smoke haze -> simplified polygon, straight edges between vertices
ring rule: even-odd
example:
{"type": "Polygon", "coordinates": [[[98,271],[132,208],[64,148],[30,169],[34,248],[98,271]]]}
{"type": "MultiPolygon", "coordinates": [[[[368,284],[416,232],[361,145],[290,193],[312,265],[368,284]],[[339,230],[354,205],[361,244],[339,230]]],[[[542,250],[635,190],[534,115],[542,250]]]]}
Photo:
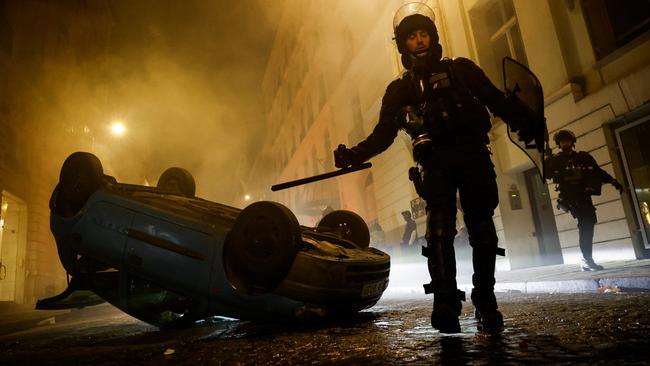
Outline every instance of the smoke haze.
{"type": "MultiPolygon", "coordinates": [[[[4,17],[10,24],[22,21],[45,22],[50,35],[42,36],[36,28],[24,37],[25,43],[41,40],[44,55],[33,51],[37,46],[15,42],[13,50],[14,66],[12,81],[22,99],[20,107],[15,100],[8,107],[17,115],[26,115],[36,132],[32,138],[44,138],[47,154],[51,156],[57,172],[66,156],[79,148],[96,154],[103,163],[105,172],[123,182],[154,185],[162,171],[172,165],[188,169],[196,179],[198,196],[231,204],[264,134],[262,95],[259,88],[275,32],[279,2],[249,0],[232,2],[192,0],[188,1],[120,0],[101,2],[64,2],[47,6],[29,2],[22,4],[4,4],[4,17]],[[120,138],[109,135],[109,123],[119,119],[126,127],[126,134],[120,138]]],[[[37,156],[44,151],[25,152],[37,156]]],[[[22,31],[14,25],[14,34],[22,31]]]]}

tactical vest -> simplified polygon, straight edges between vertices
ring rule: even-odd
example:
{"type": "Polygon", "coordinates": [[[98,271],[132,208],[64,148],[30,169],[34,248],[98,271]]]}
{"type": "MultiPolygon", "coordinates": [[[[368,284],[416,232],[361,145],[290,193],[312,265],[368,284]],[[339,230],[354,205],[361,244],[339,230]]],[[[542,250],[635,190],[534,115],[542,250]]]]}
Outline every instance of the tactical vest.
{"type": "Polygon", "coordinates": [[[590,164],[591,160],[586,152],[576,152],[568,155],[558,154],[553,157],[552,168],[553,180],[558,186],[559,191],[563,193],[568,198],[579,195],[600,195],[603,182],[595,167],[590,164]]]}
{"type": "MultiPolygon", "coordinates": [[[[441,71],[430,73],[425,77],[420,77],[411,72],[404,76],[409,79],[416,96],[416,103],[412,108],[416,115],[422,119],[422,130],[416,133],[420,134],[426,132],[434,144],[458,143],[464,140],[468,142],[479,142],[485,144],[490,143],[487,134],[491,127],[489,115],[484,105],[472,95],[471,91],[465,83],[462,77],[471,77],[471,75],[457,75],[451,59],[442,59],[441,71]]],[[[412,132],[406,131],[414,137],[412,132]]]]}

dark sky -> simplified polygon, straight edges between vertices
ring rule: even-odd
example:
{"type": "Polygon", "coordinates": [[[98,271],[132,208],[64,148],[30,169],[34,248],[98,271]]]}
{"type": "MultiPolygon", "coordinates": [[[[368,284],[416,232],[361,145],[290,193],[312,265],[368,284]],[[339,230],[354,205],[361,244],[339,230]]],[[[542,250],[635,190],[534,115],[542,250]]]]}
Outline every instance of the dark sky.
{"type": "Polygon", "coordinates": [[[126,179],[134,179],[142,170],[153,185],[161,171],[172,165],[184,167],[193,173],[197,182],[197,195],[229,204],[240,185],[240,177],[246,176],[254,155],[264,138],[263,102],[260,87],[275,33],[281,1],[248,0],[226,1],[176,0],[121,0],[114,2],[114,27],[110,36],[108,72],[106,80],[108,113],[124,120],[129,132],[128,155],[136,160],[129,165],[113,146],[113,162],[107,167],[126,179]]]}

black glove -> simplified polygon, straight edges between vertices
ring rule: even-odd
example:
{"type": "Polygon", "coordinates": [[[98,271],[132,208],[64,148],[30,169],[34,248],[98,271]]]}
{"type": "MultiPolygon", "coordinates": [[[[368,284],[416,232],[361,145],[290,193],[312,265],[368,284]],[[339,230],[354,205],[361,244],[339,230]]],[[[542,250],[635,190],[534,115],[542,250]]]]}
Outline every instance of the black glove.
{"type": "Polygon", "coordinates": [[[524,142],[527,148],[528,148],[528,145],[535,140],[534,136],[528,135],[530,134],[521,133],[517,135],[519,140],[524,142]]]}
{"type": "Polygon", "coordinates": [[[610,183],[618,190],[620,194],[623,194],[624,190],[624,187],[616,180],[615,180],[610,183]]]}
{"type": "Polygon", "coordinates": [[[510,121],[506,122],[511,132],[518,133],[519,133],[521,129],[521,125],[519,121],[518,120],[516,121],[510,121]]]}
{"type": "Polygon", "coordinates": [[[350,166],[360,164],[357,152],[353,150],[346,147],[345,145],[341,144],[334,152],[335,167],[340,168],[346,168],[350,166]]]}
{"type": "Polygon", "coordinates": [[[511,132],[517,133],[518,137],[518,140],[528,144],[535,139],[534,131],[532,129],[532,124],[525,118],[519,117],[513,118],[506,122],[511,132]]]}
{"type": "Polygon", "coordinates": [[[533,125],[531,121],[527,120],[522,120],[521,123],[522,128],[517,131],[518,137],[519,140],[524,142],[527,145],[534,141],[535,141],[535,132],[533,129],[533,125]]]}
{"type": "Polygon", "coordinates": [[[527,145],[535,140],[535,133],[534,128],[535,124],[533,120],[534,115],[530,108],[524,104],[516,97],[516,93],[512,93],[506,96],[506,105],[507,107],[502,118],[508,125],[511,131],[517,133],[518,137],[518,140],[523,142],[527,145]]]}

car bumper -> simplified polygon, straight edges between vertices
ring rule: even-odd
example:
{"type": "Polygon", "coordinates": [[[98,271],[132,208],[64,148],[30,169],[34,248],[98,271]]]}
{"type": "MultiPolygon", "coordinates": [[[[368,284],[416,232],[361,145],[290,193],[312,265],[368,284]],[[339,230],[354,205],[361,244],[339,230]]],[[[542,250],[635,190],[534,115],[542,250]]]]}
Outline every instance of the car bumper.
{"type": "Polygon", "coordinates": [[[343,308],[355,311],[373,306],[377,302],[388,285],[388,281],[390,266],[390,258],[386,255],[377,255],[375,260],[368,260],[329,258],[311,255],[301,252],[297,257],[288,275],[276,290],[275,293],[283,296],[313,304],[336,308],[343,308]]]}

